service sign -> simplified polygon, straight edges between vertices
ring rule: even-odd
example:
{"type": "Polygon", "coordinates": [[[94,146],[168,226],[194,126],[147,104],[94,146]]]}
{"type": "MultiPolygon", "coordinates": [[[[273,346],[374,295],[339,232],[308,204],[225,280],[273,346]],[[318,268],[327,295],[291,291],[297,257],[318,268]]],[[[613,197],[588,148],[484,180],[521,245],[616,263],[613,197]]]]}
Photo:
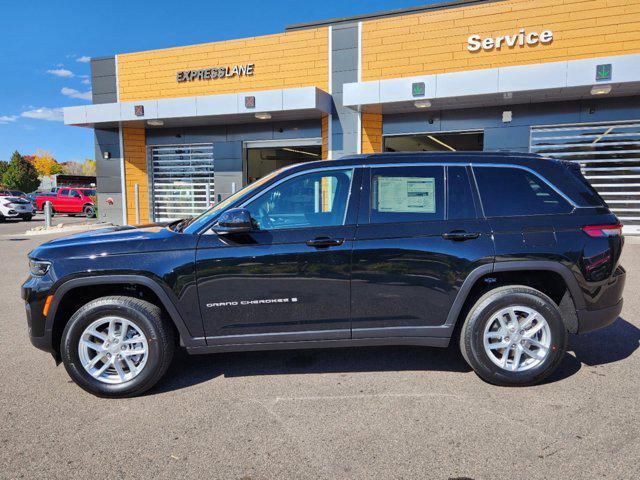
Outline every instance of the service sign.
{"type": "Polygon", "coordinates": [[[254,64],[246,64],[244,65],[237,65],[221,67],[217,67],[195,70],[180,71],[176,73],[176,79],[179,83],[198,80],[210,80],[248,76],[253,76],[254,72],[254,64]]]}
{"type": "Polygon", "coordinates": [[[476,34],[468,37],[467,48],[470,52],[475,52],[481,50],[489,51],[494,50],[500,50],[503,48],[509,48],[541,45],[550,44],[553,40],[553,32],[550,30],[545,30],[539,33],[535,31],[527,32],[524,28],[520,28],[519,31],[511,34],[502,35],[495,37],[488,37],[482,38],[482,36],[476,34]]]}

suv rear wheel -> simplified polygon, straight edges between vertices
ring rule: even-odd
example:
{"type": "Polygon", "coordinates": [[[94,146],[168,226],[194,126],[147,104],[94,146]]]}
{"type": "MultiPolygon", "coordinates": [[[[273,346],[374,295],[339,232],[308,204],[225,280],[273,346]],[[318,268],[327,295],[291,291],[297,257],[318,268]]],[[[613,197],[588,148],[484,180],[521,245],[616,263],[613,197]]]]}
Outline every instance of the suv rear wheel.
{"type": "Polygon", "coordinates": [[[92,205],[85,205],[83,208],[83,212],[86,217],[89,218],[93,218],[96,216],[95,211],[95,207],[92,205]]]}
{"type": "Polygon", "coordinates": [[[173,329],[162,316],[160,308],[143,300],[122,296],[111,296],[97,299],[86,304],[73,315],[66,326],[62,335],[61,348],[62,359],[69,375],[82,388],[95,395],[103,397],[128,397],[138,395],[149,389],[160,379],[167,369],[172,359],[174,348],[173,329]]]}
{"type": "Polygon", "coordinates": [[[482,296],[471,309],[463,325],[460,338],[460,348],[465,359],[480,377],[489,383],[505,386],[523,386],[536,384],[551,374],[562,360],[566,349],[567,333],[558,307],[548,296],[537,290],[524,286],[509,286],[495,289],[482,296]]]}

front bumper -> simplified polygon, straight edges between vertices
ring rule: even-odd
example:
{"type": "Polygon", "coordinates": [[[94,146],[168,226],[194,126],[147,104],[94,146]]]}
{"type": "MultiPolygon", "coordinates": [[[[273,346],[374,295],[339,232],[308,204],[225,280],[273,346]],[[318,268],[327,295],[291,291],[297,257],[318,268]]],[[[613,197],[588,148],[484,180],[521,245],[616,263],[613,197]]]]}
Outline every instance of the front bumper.
{"type": "Polygon", "coordinates": [[[42,314],[46,297],[33,286],[33,279],[29,279],[21,288],[21,296],[25,303],[25,307],[29,337],[32,345],[39,349],[50,353],[54,353],[54,349],[52,343],[52,330],[46,328],[46,317],[42,314]]]}
{"type": "Polygon", "coordinates": [[[2,214],[4,217],[9,218],[22,218],[28,216],[33,216],[35,211],[31,210],[19,210],[11,209],[9,210],[5,210],[2,214]]]}

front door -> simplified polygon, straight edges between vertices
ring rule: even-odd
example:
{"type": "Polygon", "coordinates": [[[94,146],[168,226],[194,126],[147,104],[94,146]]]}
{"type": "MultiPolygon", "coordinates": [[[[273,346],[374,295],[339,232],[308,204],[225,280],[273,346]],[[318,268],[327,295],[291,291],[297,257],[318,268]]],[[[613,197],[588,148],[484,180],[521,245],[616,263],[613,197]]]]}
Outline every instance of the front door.
{"type": "Polygon", "coordinates": [[[453,327],[446,320],[456,296],[468,274],[476,267],[493,261],[493,244],[487,222],[476,214],[476,195],[470,181],[469,170],[466,166],[415,165],[371,168],[363,183],[359,221],[354,248],[352,274],[352,306],[353,338],[398,337],[449,337],[453,327]]]}
{"type": "Polygon", "coordinates": [[[221,236],[213,233],[202,235],[197,250],[197,277],[200,305],[208,344],[256,343],[290,341],[340,339],[350,337],[350,294],[351,256],[355,226],[357,200],[354,185],[359,185],[361,169],[348,168],[304,172],[275,184],[245,205],[253,218],[255,229],[249,234],[221,236]]]}

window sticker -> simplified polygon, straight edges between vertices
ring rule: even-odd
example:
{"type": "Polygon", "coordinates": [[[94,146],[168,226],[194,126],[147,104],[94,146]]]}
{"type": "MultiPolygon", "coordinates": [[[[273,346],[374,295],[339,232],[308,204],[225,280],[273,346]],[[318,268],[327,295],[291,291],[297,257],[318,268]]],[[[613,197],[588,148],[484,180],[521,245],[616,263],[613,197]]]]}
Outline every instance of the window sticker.
{"type": "Polygon", "coordinates": [[[435,194],[435,177],[390,177],[380,176],[378,179],[378,197],[377,208],[378,212],[395,213],[409,212],[410,213],[436,213],[435,194]]]}

